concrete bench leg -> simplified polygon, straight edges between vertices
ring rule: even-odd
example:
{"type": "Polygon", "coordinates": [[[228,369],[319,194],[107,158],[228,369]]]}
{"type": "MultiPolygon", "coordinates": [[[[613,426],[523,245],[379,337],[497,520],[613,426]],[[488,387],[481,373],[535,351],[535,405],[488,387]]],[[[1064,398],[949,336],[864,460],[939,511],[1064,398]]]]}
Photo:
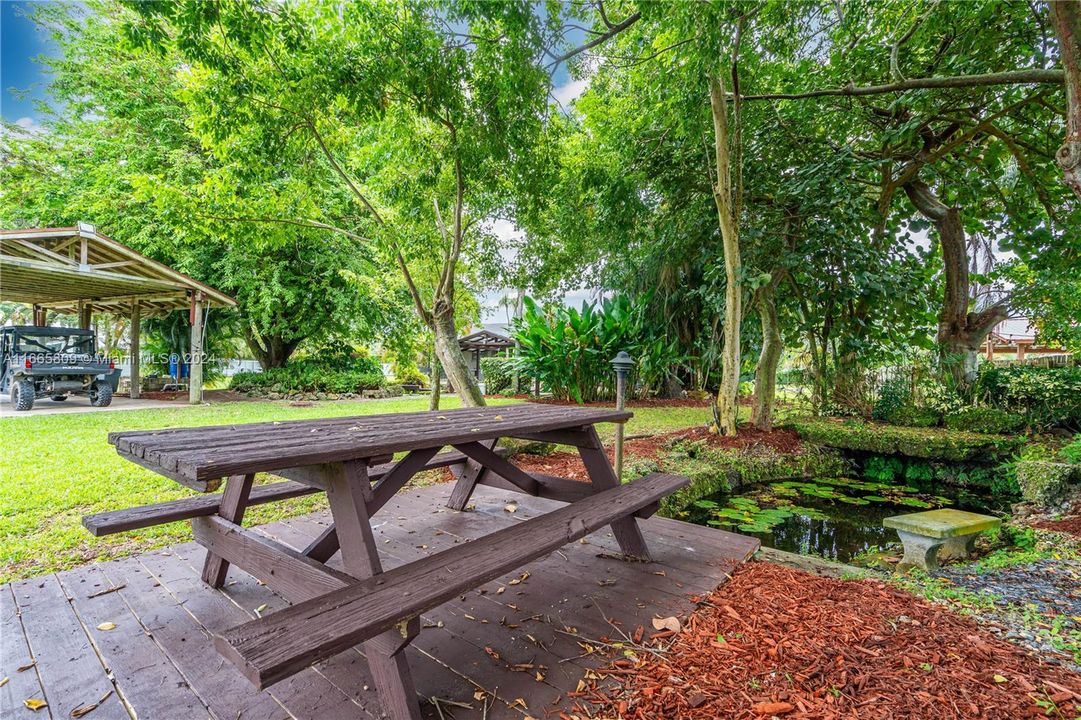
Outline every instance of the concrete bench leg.
{"type": "Polygon", "coordinates": [[[939,560],[947,560],[951,559],[966,560],[974,548],[975,541],[978,533],[954,537],[947,539],[939,551],[938,556],[939,560]]]}
{"type": "Polygon", "coordinates": [[[918,567],[928,571],[938,569],[938,551],[944,544],[946,540],[914,534],[906,531],[898,530],[898,534],[903,544],[904,550],[904,556],[900,564],[901,568],[918,567]]]}

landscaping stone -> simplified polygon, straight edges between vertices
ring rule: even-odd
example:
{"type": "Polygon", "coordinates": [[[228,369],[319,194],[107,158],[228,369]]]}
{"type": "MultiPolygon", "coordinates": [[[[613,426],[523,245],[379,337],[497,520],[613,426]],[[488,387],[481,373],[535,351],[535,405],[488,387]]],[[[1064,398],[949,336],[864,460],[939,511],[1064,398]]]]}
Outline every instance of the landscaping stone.
{"type": "Polygon", "coordinates": [[[1017,478],[1023,499],[1045,508],[1060,504],[1075,490],[1081,485],[1081,466],[1063,463],[1040,461],[1019,461],[1016,468],[1017,478]]]}

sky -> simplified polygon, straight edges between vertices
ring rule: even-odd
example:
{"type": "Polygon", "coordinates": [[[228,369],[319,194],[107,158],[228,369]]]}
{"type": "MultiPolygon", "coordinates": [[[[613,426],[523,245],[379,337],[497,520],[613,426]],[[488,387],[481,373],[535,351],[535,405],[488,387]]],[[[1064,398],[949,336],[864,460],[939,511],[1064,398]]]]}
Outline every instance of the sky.
{"type": "MultiPolygon", "coordinates": [[[[35,58],[53,54],[58,50],[48,35],[36,27],[25,15],[27,8],[42,0],[0,0],[0,86],[3,90],[0,100],[0,115],[5,120],[33,130],[40,122],[41,116],[34,106],[35,101],[46,100],[46,89],[49,78],[35,58]]],[[[567,66],[563,64],[555,71],[553,97],[564,109],[569,109],[571,102],[583,92],[588,84],[588,80],[575,80],[570,77],[567,66]]],[[[507,309],[498,305],[506,290],[494,290],[483,293],[480,299],[482,306],[482,323],[501,323],[507,321],[507,309]]],[[[519,236],[521,231],[511,223],[502,221],[495,224],[494,230],[498,236],[509,239],[519,236]]],[[[588,290],[569,293],[565,301],[576,306],[593,294],[588,290]]],[[[575,29],[568,36],[568,42],[580,42],[584,32],[575,29]]]]}
{"type": "Polygon", "coordinates": [[[32,128],[40,117],[34,107],[34,101],[45,99],[45,87],[48,79],[40,65],[34,62],[34,57],[55,53],[55,47],[49,38],[25,17],[24,10],[34,3],[23,0],[0,0],[0,85],[3,91],[0,97],[0,115],[4,120],[32,128]],[[20,97],[20,91],[29,91],[28,96],[20,97]]]}

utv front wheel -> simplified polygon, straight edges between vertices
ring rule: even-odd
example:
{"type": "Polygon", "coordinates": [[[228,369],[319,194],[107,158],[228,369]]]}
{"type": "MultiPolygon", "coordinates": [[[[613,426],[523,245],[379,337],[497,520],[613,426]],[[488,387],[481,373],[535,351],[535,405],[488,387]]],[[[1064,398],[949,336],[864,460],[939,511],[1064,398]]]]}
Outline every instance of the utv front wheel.
{"type": "Polygon", "coordinates": [[[97,380],[91,386],[89,395],[92,406],[99,407],[110,406],[113,394],[112,387],[107,381],[101,380],[97,380]]]}
{"type": "Polygon", "coordinates": [[[12,385],[10,399],[12,405],[15,411],[28,411],[32,409],[35,398],[35,390],[34,385],[31,381],[25,380],[15,381],[12,385]]]}

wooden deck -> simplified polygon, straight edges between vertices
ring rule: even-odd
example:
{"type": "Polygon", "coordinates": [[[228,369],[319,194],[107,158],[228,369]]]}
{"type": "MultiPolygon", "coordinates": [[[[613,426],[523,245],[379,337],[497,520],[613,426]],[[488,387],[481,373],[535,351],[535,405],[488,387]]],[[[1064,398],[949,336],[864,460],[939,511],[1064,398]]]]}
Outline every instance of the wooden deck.
{"type": "MultiPolygon", "coordinates": [[[[99,706],[82,717],[96,720],[116,718],[254,720],[378,718],[383,714],[361,651],[345,652],[263,691],[256,690],[214,650],[210,635],[287,604],[244,572],[231,569],[226,587],[216,591],[199,581],[205,551],[192,542],[155,552],[32,579],[0,587],[0,678],[10,678],[0,689],[0,718],[70,718],[73,710],[98,702],[99,706]],[[49,706],[34,713],[23,705],[26,698],[45,698],[49,706]]],[[[426,718],[543,718],[572,704],[565,694],[574,691],[583,673],[608,661],[600,639],[620,640],[616,627],[631,635],[639,624],[652,631],[650,619],[692,611],[690,595],[711,590],[758,547],[756,539],[661,518],[640,521],[655,562],[645,566],[611,558],[618,546],[606,528],[444,605],[423,617],[423,630],[407,651],[426,718]]],[[[458,513],[444,508],[451,484],[402,491],[376,516],[373,526],[385,568],[391,568],[539,514],[559,503],[481,486],[474,495],[475,512],[458,513]],[[510,500],[518,506],[513,514],[504,509],[510,500]]],[[[300,550],[326,527],[330,515],[316,514],[257,528],[263,533],[300,550]]]]}

